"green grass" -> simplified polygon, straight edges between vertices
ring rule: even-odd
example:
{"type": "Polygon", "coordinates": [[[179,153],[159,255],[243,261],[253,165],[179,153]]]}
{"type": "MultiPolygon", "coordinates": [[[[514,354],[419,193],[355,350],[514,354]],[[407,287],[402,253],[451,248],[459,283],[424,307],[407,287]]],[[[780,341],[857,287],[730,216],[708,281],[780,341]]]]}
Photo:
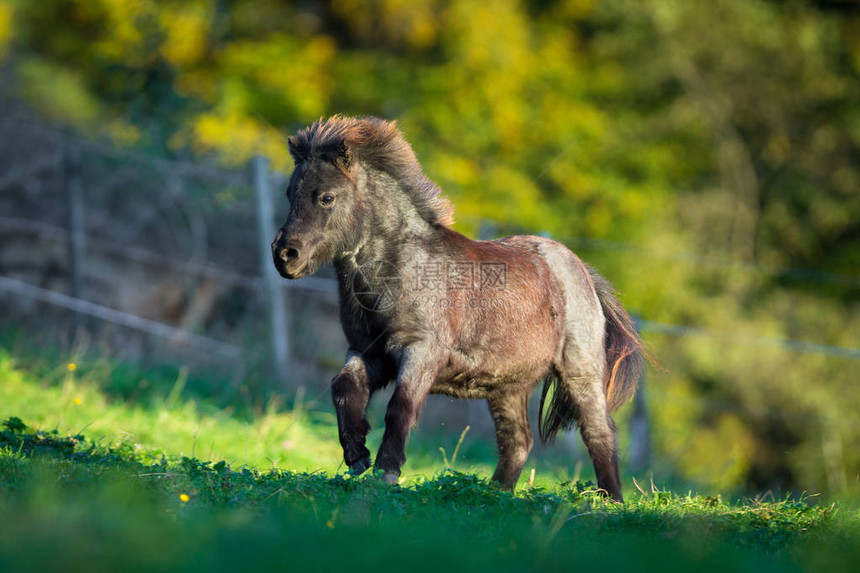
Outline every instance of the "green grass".
{"type": "Polygon", "coordinates": [[[594,492],[589,484],[565,484],[552,493],[536,487],[514,495],[500,491],[477,476],[450,471],[403,487],[389,487],[370,477],[235,469],[225,463],[162,457],[155,460],[130,446],[104,447],[80,437],[34,430],[15,418],[6,421],[0,436],[0,513],[5,524],[0,532],[0,571],[86,570],[91,571],[193,571],[341,567],[362,572],[404,566],[409,570],[494,568],[503,571],[571,569],[575,567],[609,567],[622,570],[733,571],[777,570],[848,571],[860,556],[857,516],[841,515],[837,507],[819,507],[796,500],[728,504],[717,497],[681,496],[666,492],[648,492],[617,506],[594,492]]]}
{"type": "Polygon", "coordinates": [[[680,495],[655,489],[628,492],[624,506],[605,501],[588,482],[554,482],[544,487],[520,487],[515,495],[500,491],[484,480],[488,468],[479,467],[479,474],[439,470],[441,455],[421,474],[419,462],[401,487],[389,487],[366,475],[355,479],[338,472],[339,454],[331,416],[296,402],[287,408],[220,406],[195,395],[194,382],[183,378],[150,382],[145,396],[131,396],[110,383],[123,375],[104,366],[30,365],[26,370],[0,352],[0,456],[0,571],[196,571],[320,569],[338,567],[357,572],[395,568],[409,571],[440,570],[542,571],[604,568],[649,571],[853,571],[860,562],[860,511],[840,503],[818,504],[798,499],[727,501],[717,496],[680,495]]]}
{"type": "MultiPolygon", "coordinates": [[[[244,388],[240,388],[232,400],[222,400],[223,391],[209,380],[196,378],[181,369],[145,370],[107,360],[75,361],[32,358],[29,354],[26,368],[0,348],[0,417],[18,416],[34,427],[74,434],[85,431],[89,437],[99,443],[139,445],[151,453],[223,460],[235,466],[257,469],[286,469],[335,473],[342,470],[342,453],[337,438],[336,423],[327,392],[315,396],[273,397],[264,403],[248,398],[244,388]]],[[[449,467],[463,471],[491,474],[495,463],[495,446],[468,434],[458,447],[459,434],[425,434],[419,430],[412,438],[402,480],[405,484],[449,467]]],[[[529,468],[537,468],[535,484],[547,487],[566,478],[567,470],[550,459],[531,462],[529,468]]],[[[372,420],[374,427],[367,439],[372,450],[380,443],[383,430],[381,420],[372,420]]],[[[526,471],[522,483],[529,479],[526,471]]]]}
{"type": "Polygon", "coordinates": [[[261,412],[239,411],[234,405],[220,408],[186,390],[187,376],[181,370],[172,381],[163,377],[151,380],[141,377],[138,386],[153,387],[144,397],[125,396],[114,388],[105,389],[104,381],[113,375],[111,364],[100,363],[87,367],[76,364],[73,372],[65,362],[36,376],[16,366],[8,354],[0,353],[0,416],[16,415],[37,427],[76,433],[86,430],[95,440],[143,447],[155,454],[224,459],[233,464],[256,468],[273,467],[300,467],[313,470],[334,471],[337,467],[340,454],[336,439],[332,440],[329,432],[334,421],[332,415],[304,409],[298,402],[288,410],[280,408],[277,400],[270,401],[261,412]]]}

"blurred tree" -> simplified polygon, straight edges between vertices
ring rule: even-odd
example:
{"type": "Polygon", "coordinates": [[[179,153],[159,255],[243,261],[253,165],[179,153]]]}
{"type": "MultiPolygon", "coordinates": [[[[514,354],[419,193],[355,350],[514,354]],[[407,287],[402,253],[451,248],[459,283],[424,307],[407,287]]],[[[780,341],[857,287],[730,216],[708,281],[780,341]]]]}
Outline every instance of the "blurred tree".
{"type": "Polygon", "coordinates": [[[584,254],[614,280],[628,305],[651,319],[710,328],[734,340],[648,338],[670,373],[653,379],[657,450],[668,472],[713,487],[837,487],[839,471],[860,469],[860,452],[833,445],[860,440],[855,412],[860,408],[855,362],[795,354],[743,341],[789,338],[853,347],[860,338],[860,96],[860,13],[847,4],[822,1],[716,0],[706,3],[660,0],[339,1],[211,0],[140,2],[133,0],[0,0],[0,50],[15,93],[37,110],[84,131],[161,155],[211,155],[228,164],[244,164],[255,152],[269,155],[275,167],[288,172],[291,166],[283,135],[329,113],[376,114],[398,118],[428,172],[456,202],[459,228],[475,235],[485,217],[495,220],[502,231],[541,230],[590,250],[584,254]]]}
{"type": "MultiPolygon", "coordinates": [[[[593,41],[597,58],[608,58],[623,66],[628,89],[608,92],[607,108],[621,107],[646,112],[638,126],[654,128],[654,136],[686,143],[673,162],[691,166],[674,179],[675,232],[701,260],[700,264],[677,266],[674,271],[648,275],[645,281],[659,280],[680,295],[667,307],[667,290],[654,299],[653,314],[669,313],[668,320],[709,326],[741,339],[765,333],[776,338],[812,339],[852,347],[858,339],[857,270],[860,266],[860,183],[855,168],[860,158],[860,141],[853,127],[858,111],[858,75],[846,36],[851,24],[801,2],[782,4],[722,0],[703,5],[680,2],[608,2],[596,19],[609,34],[597,32],[593,41]],[[820,282],[797,282],[794,267],[820,271],[806,274],[820,282]],[[714,259],[737,262],[734,267],[708,265],[714,259]]],[[[717,485],[737,470],[733,479],[759,487],[790,487],[797,484],[797,462],[805,457],[805,482],[822,488],[839,480],[823,474],[860,465],[855,453],[833,463],[819,449],[816,463],[808,460],[813,444],[840,442],[858,431],[851,414],[860,404],[851,362],[838,364],[739,344],[715,350],[713,340],[691,342],[671,368],[684,374],[671,377],[684,394],[707,396],[713,407],[697,412],[684,406],[684,417],[672,408],[657,412],[666,450],[675,450],[682,435],[687,443],[675,463],[685,473],[717,485]],[[692,436],[668,432],[679,426],[696,428],[692,436]]],[[[633,293],[648,293],[641,274],[633,293]]],[[[630,266],[631,275],[642,267],[630,266]]]]}

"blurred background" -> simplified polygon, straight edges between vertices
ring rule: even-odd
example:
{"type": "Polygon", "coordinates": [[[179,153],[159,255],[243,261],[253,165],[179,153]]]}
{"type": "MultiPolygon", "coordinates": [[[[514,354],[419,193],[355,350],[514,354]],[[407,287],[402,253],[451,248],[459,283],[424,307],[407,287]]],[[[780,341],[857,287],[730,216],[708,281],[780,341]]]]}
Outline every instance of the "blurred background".
{"type": "MultiPolygon", "coordinates": [[[[278,408],[273,396],[329,412],[328,384],[345,355],[331,270],[290,284],[274,276],[266,251],[289,206],[283,194],[292,166],[284,138],[322,116],[338,113],[396,118],[431,179],[438,183],[456,206],[456,228],[474,238],[540,232],[565,243],[614,283],[659,365],[649,369],[636,401],[618,412],[626,472],[706,490],[727,492],[802,491],[840,495],[860,486],[860,3],[836,0],[545,0],[279,1],[269,0],[0,0],[0,346],[21,363],[109,361],[115,373],[103,382],[107,398],[130,406],[159,391],[154,371],[179,369],[182,390],[224,411],[244,403],[252,413],[278,408]]],[[[492,425],[484,405],[435,397],[426,408],[421,432],[470,433],[492,451],[492,425]]],[[[588,459],[574,435],[560,450],[580,463],[588,459]]]]}

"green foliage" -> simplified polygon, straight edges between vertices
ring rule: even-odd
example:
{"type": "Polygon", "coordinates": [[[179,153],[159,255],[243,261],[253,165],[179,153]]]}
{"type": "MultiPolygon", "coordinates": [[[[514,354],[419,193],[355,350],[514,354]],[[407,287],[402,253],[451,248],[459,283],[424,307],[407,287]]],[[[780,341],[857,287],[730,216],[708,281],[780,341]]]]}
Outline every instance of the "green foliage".
{"type": "Polygon", "coordinates": [[[860,393],[854,360],[808,355],[762,346],[761,338],[798,340],[854,349],[860,339],[860,105],[860,19],[850,3],[719,0],[704,3],[675,0],[555,0],[539,2],[403,1],[313,3],[92,0],[1,1],[0,6],[0,56],[5,58],[11,91],[50,117],[89,132],[157,154],[210,156],[237,166],[256,153],[266,153],[279,170],[292,168],[282,135],[329,113],[376,114],[397,118],[428,173],[456,203],[459,229],[475,236],[486,218],[495,220],[498,232],[547,231],[576,249],[619,287],[625,305],[647,319],[709,329],[716,337],[679,339],[646,333],[651,351],[667,369],[648,376],[659,470],[716,489],[842,491],[851,488],[860,469],[859,430],[860,393]]]}

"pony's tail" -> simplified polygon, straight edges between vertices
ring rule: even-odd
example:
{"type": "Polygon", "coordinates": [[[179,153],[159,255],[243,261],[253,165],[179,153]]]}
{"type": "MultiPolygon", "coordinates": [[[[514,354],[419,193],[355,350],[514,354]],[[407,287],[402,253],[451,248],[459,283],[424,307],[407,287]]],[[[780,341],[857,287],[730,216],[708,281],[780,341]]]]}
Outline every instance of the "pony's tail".
{"type": "MultiPolygon", "coordinates": [[[[644,345],[637,331],[633,320],[619,301],[611,284],[591,267],[586,264],[605,317],[605,335],[606,375],[604,381],[604,391],[609,412],[616,409],[634,394],[644,366],[644,345]]],[[[545,378],[539,410],[542,414],[538,425],[540,439],[544,443],[551,443],[559,430],[572,428],[578,416],[577,408],[572,395],[560,381],[560,373],[554,372],[545,378]],[[548,396],[551,396],[548,410],[543,410],[548,396]]]]}
{"type": "Polygon", "coordinates": [[[590,274],[606,320],[605,333],[605,343],[607,366],[607,374],[604,386],[604,390],[609,411],[615,410],[635,393],[644,365],[644,345],[637,331],[633,320],[619,301],[611,284],[591,267],[587,266],[590,274]]]}

